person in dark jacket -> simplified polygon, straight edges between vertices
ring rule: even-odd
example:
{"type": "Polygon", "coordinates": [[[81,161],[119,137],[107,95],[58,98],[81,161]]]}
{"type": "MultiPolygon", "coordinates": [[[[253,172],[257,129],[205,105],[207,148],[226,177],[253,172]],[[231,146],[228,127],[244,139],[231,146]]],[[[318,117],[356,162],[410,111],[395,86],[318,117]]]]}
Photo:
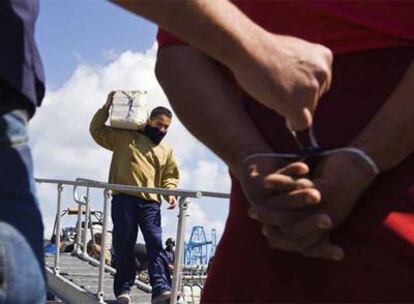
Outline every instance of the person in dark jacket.
{"type": "Polygon", "coordinates": [[[174,248],[175,246],[175,242],[172,238],[168,238],[166,241],[165,246],[166,244],[165,250],[169,263],[170,270],[171,269],[173,269],[174,262],[175,256],[175,252],[174,248]]]}

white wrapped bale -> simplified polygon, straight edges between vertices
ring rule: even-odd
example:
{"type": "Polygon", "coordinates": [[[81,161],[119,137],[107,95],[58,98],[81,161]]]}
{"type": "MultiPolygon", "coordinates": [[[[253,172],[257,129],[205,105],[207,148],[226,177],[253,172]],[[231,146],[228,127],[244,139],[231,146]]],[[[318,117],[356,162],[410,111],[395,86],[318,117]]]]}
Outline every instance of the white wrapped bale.
{"type": "Polygon", "coordinates": [[[110,123],[113,128],[126,129],[136,130],[141,129],[145,126],[146,122],[149,117],[149,113],[148,104],[146,100],[147,91],[137,91],[139,90],[129,91],[119,90],[114,93],[112,107],[110,118],[110,123]]]}

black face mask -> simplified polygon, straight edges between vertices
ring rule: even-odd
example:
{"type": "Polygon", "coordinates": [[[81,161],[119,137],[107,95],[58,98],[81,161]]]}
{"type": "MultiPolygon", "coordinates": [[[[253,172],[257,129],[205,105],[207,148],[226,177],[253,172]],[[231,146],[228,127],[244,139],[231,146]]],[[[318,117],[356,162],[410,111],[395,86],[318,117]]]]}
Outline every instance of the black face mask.
{"type": "Polygon", "coordinates": [[[145,126],[144,133],[154,144],[158,145],[162,140],[167,133],[166,132],[162,132],[159,128],[155,127],[152,127],[152,126],[148,124],[145,126]]]}

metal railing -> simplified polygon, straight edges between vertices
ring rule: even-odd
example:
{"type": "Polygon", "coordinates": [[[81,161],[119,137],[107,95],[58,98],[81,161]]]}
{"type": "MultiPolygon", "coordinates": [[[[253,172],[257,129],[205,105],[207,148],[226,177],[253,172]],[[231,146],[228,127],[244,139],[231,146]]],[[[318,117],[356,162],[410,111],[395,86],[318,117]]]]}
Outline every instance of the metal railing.
{"type": "MultiPolygon", "coordinates": [[[[36,178],[36,182],[40,184],[53,184],[57,185],[57,193],[56,231],[55,244],[57,249],[55,257],[53,271],[55,275],[59,276],[59,267],[60,259],[59,245],[61,241],[60,233],[61,231],[62,195],[64,190],[64,186],[73,186],[73,194],[74,200],[78,205],[76,237],[73,253],[83,259],[87,260],[96,266],[99,266],[99,277],[97,295],[100,303],[104,303],[104,274],[105,270],[115,274],[115,269],[105,264],[105,251],[107,239],[106,238],[108,227],[108,207],[113,191],[133,193],[150,193],[162,195],[172,195],[179,198],[179,206],[177,231],[176,240],[176,256],[174,262],[174,266],[172,282],[172,291],[170,304],[176,304],[178,295],[181,288],[185,232],[188,208],[190,203],[189,198],[193,198],[198,199],[203,197],[216,198],[229,198],[229,194],[206,191],[197,191],[178,189],[174,190],[170,190],[159,188],[148,188],[124,185],[106,183],[88,179],[78,178],[74,181],[67,180],[47,179],[36,178]],[[101,240],[100,260],[98,261],[87,254],[87,233],[88,227],[91,227],[91,232],[92,242],[94,242],[92,227],[90,205],[90,188],[102,189],[104,194],[103,205],[103,218],[101,240]],[[86,195],[79,196],[77,189],[80,187],[86,187],[86,195]],[[84,214],[83,234],[81,238],[81,224],[82,214],[84,214]]],[[[136,284],[145,291],[150,292],[151,288],[147,285],[137,280],[136,284]]]]}

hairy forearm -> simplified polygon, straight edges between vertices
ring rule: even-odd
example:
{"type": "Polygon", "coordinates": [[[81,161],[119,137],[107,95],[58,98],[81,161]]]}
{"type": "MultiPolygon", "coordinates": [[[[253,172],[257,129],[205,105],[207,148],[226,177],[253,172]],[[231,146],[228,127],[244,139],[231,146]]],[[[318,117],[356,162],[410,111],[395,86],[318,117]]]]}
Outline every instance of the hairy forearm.
{"type": "Polygon", "coordinates": [[[396,166],[414,151],[414,138],[413,134],[414,126],[414,62],[412,62],[400,84],[370,123],[351,144],[351,145],[365,150],[373,159],[377,164],[381,171],[385,171],[391,169],[396,166]]]}
{"type": "Polygon", "coordinates": [[[245,54],[254,47],[256,39],[262,36],[257,33],[265,31],[247,17],[234,5],[230,1],[224,0],[195,0],[161,1],[149,0],[145,1],[115,0],[111,1],[134,13],[138,14],[154,22],[198,49],[206,53],[215,59],[228,66],[232,66],[244,60],[245,54]]]}
{"type": "Polygon", "coordinates": [[[247,155],[258,152],[267,152],[271,151],[247,115],[240,101],[241,96],[222,67],[200,52],[188,46],[175,46],[162,49],[159,53],[156,68],[156,74],[159,81],[179,118],[189,131],[227,163],[234,174],[238,175],[240,164],[247,155]]]}

